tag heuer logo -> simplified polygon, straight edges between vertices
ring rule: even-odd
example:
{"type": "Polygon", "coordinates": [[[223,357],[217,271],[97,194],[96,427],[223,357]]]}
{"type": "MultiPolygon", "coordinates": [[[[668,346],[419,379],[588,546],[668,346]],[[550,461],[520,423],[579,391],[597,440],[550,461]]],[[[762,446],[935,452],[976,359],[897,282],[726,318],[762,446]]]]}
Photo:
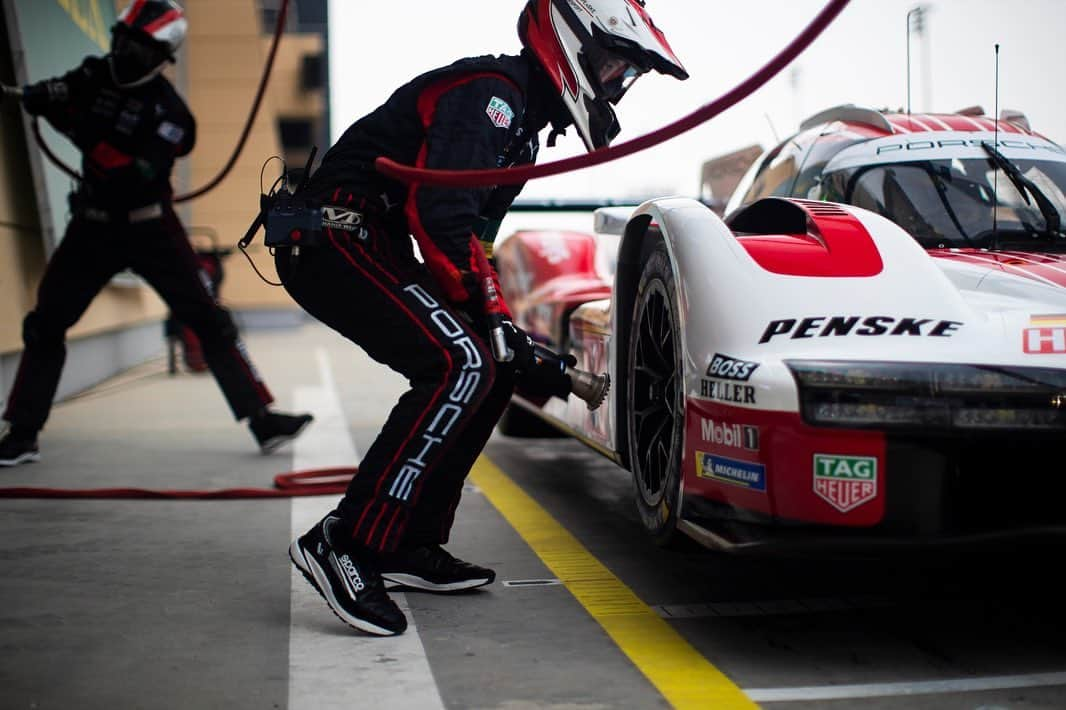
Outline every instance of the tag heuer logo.
{"type": "Polygon", "coordinates": [[[510,127],[515,116],[514,112],[506,101],[494,96],[490,101],[486,111],[487,114],[495,126],[506,129],[510,127]]]}
{"type": "Polygon", "coordinates": [[[877,469],[877,459],[873,457],[815,454],[813,461],[813,487],[816,494],[842,513],[846,513],[876,498],[878,490],[877,469]]]}

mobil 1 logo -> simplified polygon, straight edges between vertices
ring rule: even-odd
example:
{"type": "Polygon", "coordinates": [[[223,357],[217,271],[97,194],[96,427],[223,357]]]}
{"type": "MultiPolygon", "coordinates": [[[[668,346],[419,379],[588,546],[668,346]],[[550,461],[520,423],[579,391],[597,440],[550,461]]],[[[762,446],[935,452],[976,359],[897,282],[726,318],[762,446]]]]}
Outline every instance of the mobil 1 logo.
{"type": "Polygon", "coordinates": [[[878,489],[877,461],[876,457],[818,454],[813,455],[813,489],[816,494],[842,513],[846,513],[876,498],[878,489]]]}

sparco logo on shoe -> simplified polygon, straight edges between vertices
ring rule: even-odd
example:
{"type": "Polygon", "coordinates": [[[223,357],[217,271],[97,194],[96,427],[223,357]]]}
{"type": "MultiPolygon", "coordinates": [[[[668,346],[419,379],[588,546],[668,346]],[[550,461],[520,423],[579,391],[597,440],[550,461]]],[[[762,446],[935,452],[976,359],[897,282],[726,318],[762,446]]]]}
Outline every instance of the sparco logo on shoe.
{"type": "Polygon", "coordinates": [[[760,363],[745,361],[725,355],[716,353],[706,373],[708,377],[731,380],[748,381],[755,370],[759,367],[760,363]]]}
{"type": "Polygon", "coordinates": [[[950,337],[965,323],[955,321],[924,318],[877,316],[864,317],[856,316],[819,316],[800,319],[786,319],[770,321],[758,343],[763,344],[777,337],[786,335],[795,340],[819,337],[862,336],[907,336],[950,337]]]}
{"type": "Polygon", "coordinates": [[[423,472],[432,450],[439,446],[462,415],[478,387],[482,376],[481,371],[485,364],[478,348],[467,333],[450,312],[446,310],[421,286],[414,284],[403,289],[415,297],[420,304],[431,311],[430,320],[440,333],[466,356],[460,374],[445,403],[428,417],[429,424],[421,432],[422,447],[418,454],[405,460],[389,491],[389,495],[400,500],[409,500],[416,482],[423,472]]]}
{"type": "Polygon", "coordinates": [[[701,418],[701,434],[704,441],[732,448],[741,448],[751,451],[759,451],[759,429],[754,426],[735,424],[719,423],[711,419],[701,418]]]}
{"type": "Polygon", "coordinates": [[[356,593],[361,591],[366,587],[357,568],[349,555],[345,554],[338,558],[341,566],[351,583],[356,593]]]}

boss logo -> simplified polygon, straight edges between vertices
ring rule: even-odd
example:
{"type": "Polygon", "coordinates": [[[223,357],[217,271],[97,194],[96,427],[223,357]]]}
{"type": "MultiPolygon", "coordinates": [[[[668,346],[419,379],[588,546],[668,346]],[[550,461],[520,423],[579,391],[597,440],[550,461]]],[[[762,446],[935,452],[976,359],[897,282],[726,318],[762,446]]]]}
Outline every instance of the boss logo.
{"type": "Polygon", "coordinates": [[[730,380],[743,381],[748,381],[752,374],[761,365],[758,363],[745,361],[725,355],[716,353],[707,371],[708,377],[730,380]]]}

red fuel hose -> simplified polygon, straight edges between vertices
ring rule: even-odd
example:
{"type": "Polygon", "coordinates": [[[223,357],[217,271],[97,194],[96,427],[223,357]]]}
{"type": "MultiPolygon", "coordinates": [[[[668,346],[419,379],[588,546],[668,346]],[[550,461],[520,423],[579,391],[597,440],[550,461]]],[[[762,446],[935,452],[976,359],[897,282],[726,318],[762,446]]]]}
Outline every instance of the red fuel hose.
{"type": "MultiPolygon", "coordinates": [[[[240,135],[236,146],[229,159],[218,174],[204,186],[185,194],[176,196],[173,201],[179,203],[190,201],[202,196],[216,187],[224,180],[232,169],[243,150],[261,106],[273,67],[281,37],[284,32],[285,23],[290,0],[283,0],[278,13],[272,44],[249,115],[240,135]]],[[[72,168],[64,163],[49,147],[43,139],[37,117],[32,118],[32,128],[34,135],[43,153],[60,170],[75,180],[80,180],[81,176],[72,168]]]]}
{"type": "Polygon", "coordinates": [[[851,0],[831,0],[806,28],[783,50],[761,69],[727,93],[684,118],[646,135],[619,145],[587,154],[545,164],[503,169],[479,170],[427,170],[401,164],[387,158],[378,158],[374,164],[378,171],[401,182],[454,187],[477,187],[519,183],[581,169],[621,158],[660,144],[700,125],[723,112],[759,89],[788,65],[800,54],[834,21],[851,0]]]}
{"type": "Polygon", "coordinates": [[[338,495],[344,493],[350,480],[357,472],[357,467],[339,467],[278,474],[274,479],[274,488],[238,488],[211,490],[172,490],[132,488],[63,489],[55,488],[16,487],[0,488],[0,499],[145,499],[168,500],[219,500],[283,498],[323,495],[338,495]]]}

